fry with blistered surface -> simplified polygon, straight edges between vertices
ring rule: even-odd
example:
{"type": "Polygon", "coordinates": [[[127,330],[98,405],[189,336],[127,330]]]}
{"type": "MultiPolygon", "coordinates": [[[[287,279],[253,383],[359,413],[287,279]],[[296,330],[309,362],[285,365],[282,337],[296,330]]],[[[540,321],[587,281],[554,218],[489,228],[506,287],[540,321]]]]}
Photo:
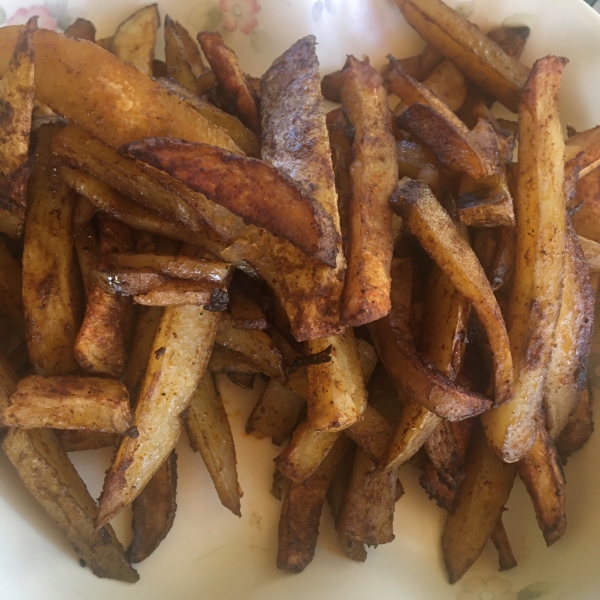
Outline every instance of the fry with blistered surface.
{"type": "Polygon", "coordinates": [[[507,403],[481,416],[489,444],[504,461],[514,462],[522,458],[533,443],[536,435],[535,418],[541,405],[562,297],[566,221],[564,189],[564,145],[558,110],[558,96],[565,59],[548,56],[535,63],[522,96],[519,113],[519,158],[518,192],[515,198],[515,208],[518,215],[515,270],[507,311],[511,349],[514,361],[514,397],[507,403]]]}
{"type": "Polygon", "coordinates": [[[33,375],[21,380],[11,398],[11,405],[5,409],[0,418],[5,425],[13,427],[30,428],[50,427],[60,429],[87,429],[117,433],[125,433],[132,427],[133,421],[129,404],[129,395],[124,385],[116,380],[77,376],[45,377],[33,375]]]}
{"type": "Polygon", "coordinates": [[[168,458],[150,480],[142,492],[134,501],[132,505],[132,520],[133,540],[127,551],[127,556],[132,563],[140,563],[154,552],[170,530],[173,524],[177,507],[176,500],[177,474],[177,455],[173,450],[168,458]]]}
{"type": "Polygon", "coordinates": [[[220,98],[227,104],[228,108],[238,116],[243,123],[257,135],[260,135],[261,124],[257,101],[240,67],[237,57],[233,51],[224,44],[221,34],[215,31],[206,31],[198,33],[198,41],[217,79],[220,98]]]}
{"type": "Polygon", "coordinates": [[[34,100],[34,78],[36,58],[33,37],[37,27],[37,18],[31,18],[19,37],[7,70],[0,81],[0,97],[2,101],[2,117],[0,151],[0,231],[12,237],[19,237],[23,231],[27,199],[27,181],[31,168],[28,163],[32,115],[34,100]]]}
{"type": "Polygon", "coordinates": [[[288,570],[295,573],[300,572],[310,563],[314,555],[318,534],[318,530],[323,504],[329,487],[334,477],[336,469],[342,459],[349,441],[342,435],[327,456],[309,479],[302,483],[291,483],[283,501],[278,530],[278,542],[277,567],[288,570]]]}
{"type": "Polygon", "coordinates": [[[455,510],[448,514],[442,536],[442,552],[450,583],[454,583],[459,580],[481,554],[500,517],[510,494],[518,467],[503,462],[490,450],[482,433],[477,431],[466,469],[466,475],[458,491],[455,510]]]}
{"type": "Polygon", "coordinates": [[[518,463],[518,472],[527,489],[534,506],[539,527],[542,531],[548,547],[560,539],[565,531],[567,523],[565,505],[565,480],[561,462],[551,437],[545,427],[542,418],[537,418],[537,433],[535,441],[524,457],[518,463]]]}
{"type": "Polygon", "coordinates": [[[35,164],[30,180],[28,191],[28,207],[23,254],[23,302],[27,327],[27,338],[30,360],[39,375],[61,375],[75,372],[78,366],[74,356],[74,346],[79,324],[78,310],[72,275],[74,259],[72,232],[72,215],[75,199],[75,193],[62,182],[56,170],[57,161],[49,151],[49,144],[56,130],[52,125],[39,130],[35,164]]]}
{"type": "Polygon", "coordinates": [[[513,367],[508,336],[501,311],[485,274],[471,247],[461,235],[449,216],[426,185],[418,181],[405,178],[401,181],[393,195],[391,202],[393,209],[401,215],[410,229],[424,248],[463,296],[470,302],[485,328],[493,354],[494,364],[494,404],[498,405],[507,402],[513,395],[512,385],[513,367]]]}
{"type": "Polygon", "coordinates": [[[112,40],[109,50],[124,62],[134,66],[146,75],[151,76],[157,35],[157,30],[160,25],[160,21],[157,4],[153,4],[140,8],[119,25],[112,40]]]}
{"type": "Polygon", "coordinates": [[[124,155],[141,160],[166,173],[242,217],[245,221],[266,229],[277,236],[284,237],[307,254],[335,267],[339,236],[331,217],[313,197],[292,180],[262,161],[237,155],[217,147],[166,138],[154,138],[128,144],[120,149],[124,155]]]}
{"type": "Polygon", "coordinates": [[[342,300],[342,320],[347,325],[356,326],[374,321],[388,314],[390,309],[390,269],[393,247],[389,198],[397,183],[397,165],[394,139],[391,130],[391,117],[381,76],[371,67],[350,56],[343,71],[342,104],[355,131],[353,146],[353,161],[350,167],[352,194],[349,209],[349,237],[346,257],[348,264],[342,300]]]}
{"type": "Polygon", "coordinates": [[[194,393],[184,420],[192,448],[200,453],[212,479],[222,504],[237,516],[241,516],[240,507],[240,500],[242,492],[238,482],[235,447],[228,418],[220,396],[215,386],[211,372],[205,371],[194,393]]]}
{"type": "Polygon", "coordinates": [[[477,26],[468,21],[440,0],[395,0],[406,19],[424,39],[446,57],[454,62],[468,77],[510,109],[516,112],[520,94],[528,75],[529,69],[502,50],[498,45],[482,33],[477,26]]]}
{"type": "Polygon", "coordinates": [[[98,512],[98,507],[53,432],[47,429],[27,430],[12,429],[2,443],[3,450],[18,472],[25,485],[28,489],[66,536],[78,554],[97,576],[110,578],[133,583],[139,579],[137,572],[130,565],[112,527],[108,524],[96,530],[94,521],[98,512]]]}
{"type": "Polygon", "coordinates": [[[135,423],[138,433],[138,438],[125,438],[121,443],[106,478],[100,501],[97,527],[101,526],[134,500],[167,457],[176,444],[182,429],[181,415],[188,405],[207,364],[213,344],[220,314],[208,312],[197,306],[168,307],[164,312],[152,344],[149,361],[138,398],[135,413],[135,423]]]}

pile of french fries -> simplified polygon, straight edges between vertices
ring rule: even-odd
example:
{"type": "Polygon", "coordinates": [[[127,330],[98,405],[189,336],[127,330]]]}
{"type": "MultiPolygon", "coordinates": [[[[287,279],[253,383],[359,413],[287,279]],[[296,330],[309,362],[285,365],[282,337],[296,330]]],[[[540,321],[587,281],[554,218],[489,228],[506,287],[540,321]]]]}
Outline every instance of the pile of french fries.
{"type": "Polygon", "coordinates": [[[517,473],[526,485],[547,545],[559,540],[566,528],[564,459],[586,442],[593,430],[587,369],[600,264],[600,127],[563,138],[557,105],[565,58],[541,57],[530,69],[518,61],[530,31],[525,27],[502,27],[485,34],[438,0],[396,0],[401,12],[428,44],[418,56],[390,59],[381,72],[350,55],[342,69],[320,79],[313,35],[295,42],[258,80],[243,72],[235,55],[217,32],[191,33],[167,16],[164,21],[165,61],[154,59],[159,13],[154,3],[133,13],[110,38],[96,40],[94,24],[79,18],[64,34],[38,29],[34,18],[26,26],[0,28],[1,168],[0,203],[0,421],[4,451],[25,484],[97,576],[135,582],[139,577],[132,565],[148,557],[168,533],[176,513],[176,446],[183,429],[207,466],[222,504],[238,516],[242,508],[234,442],[214,376],[225,372],[238,386],[252,388],[257,374],[268,382],[246,425],[247,433],[285,446],[277,459],[272,491],[282,502],[276,566],[298,573],[313,559],[323,505],[327,499],[344,554],[364,562],[368,547],[393,541],[394,506],[403,493],[398,469],[407,462],[422,471],[421,487],[448,515],[440,543],[450,582],[460,580],[491,538],[503,570],[517,565],[501,518],[517,473]],[[98,503],[91,497],[66,453],[109,446],[117,448],[98,503]],[[125,551],[108,522],[132,504],[134,541],[125,551]],[[496,118],[491,109],[496,100],[515,113],[514,120],[496,118]],[[327,113],[324,99],[342,104],[327,113]]]}

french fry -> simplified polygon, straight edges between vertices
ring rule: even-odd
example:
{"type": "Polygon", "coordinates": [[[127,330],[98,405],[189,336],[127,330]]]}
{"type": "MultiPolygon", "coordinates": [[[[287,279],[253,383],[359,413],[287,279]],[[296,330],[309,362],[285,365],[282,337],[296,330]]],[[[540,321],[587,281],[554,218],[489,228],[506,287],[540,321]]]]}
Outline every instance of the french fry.
{"type": "Polygon", "coordinates": [[[459,580],[479,556],[493,531],[507,501],[516,475],[517,465],[504,463],[489,449],[482,433],[477,431],[474,444],[466,469],[466,475],[458,491],[455,510],[448,514],[442,536],[442,552],[450,583],[454,583],[459,580]]]}
{"type": "Polygon", "coordinates": [[[55,431],[55,432],[65,453],[92,450],[118,445],[121,439],[121,435],[112,433],[101,432],[93,430],[85,430],[64,429],[55,431]]]}
{"type": "Polygon", "coordinates": [[[579,178],[583,178],[597,167],[600,159],[600,125],[593,128],[577,133],[566,140],[565,145],[565,166],[567,173],[571,163],[577,162],[578,174],[579,178]]]}
{"type": "Polygon", "coordinates": [[[124,62],[134,66],[146,75],[151,76],[158,28],[160,26],[160,22],[157,4],[152,4],[139,9],[119,25],[112,39],[110,51],[124,62]]]}
{"type": "Polygon", "coordinates": [[[112,433],[124,433],[131,429],[133,420],[129,404],[129,395],[124,385],[115,380],[76,376],[44,377],[34,375],[21,380],[11,398],[11,405],[3,411],[0,420],[7,426],[29,429],[47,427],[59,429],[88,429],[112,433]]]}
{"type": "MultiPolygon", "coordinates": [[[[165,49],[165,62],[167,70],[167,76],[182,86],[194,95],[201,95],[206,90],[198,90],[196,77],[201,73],[195,73],[195,70],[188,60],[189,55],[187,51],[195,46],[194,42],[190,37],[188,45],[186,45],[180,33],[180,27],[166,14],[164,25],[165,49]]],[[[202,65],[202,59],[199,51],[196,45],[195,59],[202,65]]]]}
{"type": "Polygon", "coordinates": [[[561,538],[565,531],[567,523],[565,508],[565,481],[560,459],[551,438],[544,425],[542,419],[538,420],[536,440],[523,458],[518,463],[518,473],[525,485],[533,503],[539,527],[542,531],[547,545],[550,546],[561,538]]]}
{"type": "Polygon", "coordinates": [[[282,175],[265,163],[255,159],[243,157],[215,147],[166,138],[156,138],[127,144],[121,150],[125,155],[145,162],[177,179],[238,215],[248,222],[268,230],[276,236],[284,237],[307,254],[316,258],[331,266],[336,266],[337,245],[339,237],[331,217],[315,199],[289,178],[282,175]]]}
{"type": "Polygon", "coordinates": [[[4,356],[3,354],[0,354],[0,410],[2,412],[10,406],[10,398],[16,389],[18,377],[10,363],[4,356]]]}
{"type": "Polygon", "coordinates": [[[25,322],[23,310],[21,265],[12,255],[9,251],[4,241],[0,241],[0,310],[8,315],[15,326],[19,335],[24,335],[25,329],[25,322]]]}
{"type": "Polygon", "coordinates": [[[350,56],[343,71],[342,103],[355,130],[353,149],[353,161],[350,167],[352,194],[350,202],[349,236],[346,256],[348,264],[342,299],[342,320],[347,325],[356,326],[374,321],[389,313],[390,267],[393,249],[389,198],[397,181],[397,166],[394,141],[391,131],[391,119],[381,78],[374,69],[350,56]]]}
{"type": "Polygon", "coordinates": [[[577,233],[596,242],[600,242],[600,235],[598,232],[598,224],[600,221],[600,169],[596,169],[584,177],[579,179],[577,183],[576,199],[575,203],[582,207],[573,216],[573,224],[577,233]]]}
{"type": "Polygon", "coordinates": [[[206,311],[217,312],[227,309],[228,296],[225,290],[209,283],[174,279],[160,285],[144,293],[133,297],[135,303],[150,306],[176,306],[195,305],[203,307],[206,311]]]}
{"type": "Polygon", "coordinates": [[[177,474],[177,454],[173,451],[148,483],[142,492],[134,501],[132,505],[132,518],[133,540],[127,551],[127,556],[132,563],[140,563],[154,552],[170,530],[173,524],[177,507],[176,500],[177,474]]]}
{"type": "Polygon", "coordinates": [[[91,21],[81,18],[77,18],[74,22],[65,29],[64,33],[65,35],[79,39],[84,39],[95,43],[96,29],[91,21]]]}
{"type": "Polygon", "coordinates": [[[138,580],[139,576],[129,563],[112,527],[108,524],[97,530],[94,522],[98,511],[98,507],[52,431],[47,429],[27,430],[12,429],[2,443],[3,450],[18,472],[25,485],[28,489],[66,536],[78,554],[97,576],[115,579],[132,583],[138,580]]]}
{"type": "Polygon", "coordinates": [[[240,500],[242,492],[238,482],[235,447],[228,419],[219,394],[215,386],[212,374],[206,371],[200,380],[194,393],[185,417],[185,424],[190,440],[190,444],[195,451],[199,451],[212,479],[222,504],[237,516],[241,516],[240,507],[240,500]]]}
{"type": "Polygon", "coordinates": [[[404,179],[400,183],[391,200],[392,208],[398,212],[426,250],[458,290],[470,303],[480,319],[486,331],[493,354],[494,362],[494,404],[498,405],[507,402],[513,395],[512,387],[513,367],[508,337],[503,318],[486,276],[471,248],[461,235],[449,216],[425,185],[417,181],[404,179]]]}
{"type": "Polygon", "coordinates": [[[592,400],[592,393],[590,381],[581,395],[580,402],[561,433],[555,441],[556,447],[561,457],[566,458],[586,444],[594,429],[591,406],[592,400]]]}
{"type": "Polygon", "coordinates": [[[231,286],[229,291],[230,299],[230,309],[233,326],[239,329],[254,329],[263,330],[267,329],[267,322],[265,314],[260,306],[238,286],[231,286]]]}
{"type": "Polygon", "coordinates": [[[423,80],[423,84],[427,86],[431,91],[448,105],[452,111],[456,111],[461,107],[465,100],[467,92],[467,86],[465,78],[459,69],[450,60],[444,60],[423,80]]]}
{"type": "Polygon", "coordinates": [[[257,372],[257,367],[249,362],[244,355],[239,352],[227,349],[216,344],[211,354],[208,367],[211,373],[226,373],[253,374],[257,372]]]}
{"type": "Polygon", "coordinates": [[[57,129],[49,126],[38,133],[39,140],[36,150],[36,160],[28,190],[28,201],[29,205],[25,232],[23,258],[23,302],[27,327],[27,338],[30,359],[39,375],[60,375],[75,372],[78,367],[74,355],[74,345],[79,323],[78,308],[75,304],[75,295],[72,278],[74,256],[72,238],[72,224],[71,219],[76,195],[61,180],[56,170],[57,162],[49,152],[50,139],[57,129]]]}
{"type": "Polygon", "coordinates": [[[512,550],[502,519],[500,518],[496,524],[490,538],[494,545],[498,554],[499,562],[499,570],[502,571],[509,570],[517,566],[517,563],[512,550]]]}
{"type": "Polygon", "coordinates": [[[502,50],[497,44],[485,36],[476,25],[470,23],[440,0],[395,0],[406,19],[424,39],[446,57],[451,60],[472,80],[510,109],[516,112],[520,93],[524,86],[529,70],[525,66],[502,50]]]}
{"type": "Polygon", "coordinates": [[[518,215],[515,270],[507,315],[512,354],[514,358],[514,398],[507,403],[483,415],[482,420],[489,444],[504,461],[514,462],[523,457],[535,439],[535,419],[541,403],[561,303],[566,224],[564,190],[564,144],[559,120],[557,103],[562,70],[565,62],[555,57],[546,57],[536,62],[522,96],[519,117],[519,166],[518,189],[515,208],[518,215]]]}
{"type": "Polygon", "coordinates": [[[257,102],[252,89],[248,84],[239,64],[237,57],[233,51],[224,44],[221,34],[214,31],[205,31],[198,34],[198,40],[217,80],[220,97],[248,128],[256,134],[260,135],[261,125],[257,102]]]}
{"type": "Polygon", "coordinates": [[[122,441],[106,478],[100,502],[96,526],[100,527],[134,500],[170,453],[178,440],[182,427],[180,416],[188,406],[198,382],[207,365],[219,318],[219,313],[211,313],[198,306],[168,307],[163,315],[152,344],[149,361],[137,402],[135,414],[135,425],[139,434],[137,438],[126,438],[122,441]]]}
{"type": "Polygon", "coordinates": [[[37,29],[37,19],[32,17],[20,34],[6,71],[0,83],[0,97],[2,101],[2,139],[0,143],[0,231],[14,238],[22,235],[25,218],[27,199],[27,181],[32,167],[28,163],[32,114],[34,103],[34,79],[36,64],[36,55],[32,37],[37,29]]]}

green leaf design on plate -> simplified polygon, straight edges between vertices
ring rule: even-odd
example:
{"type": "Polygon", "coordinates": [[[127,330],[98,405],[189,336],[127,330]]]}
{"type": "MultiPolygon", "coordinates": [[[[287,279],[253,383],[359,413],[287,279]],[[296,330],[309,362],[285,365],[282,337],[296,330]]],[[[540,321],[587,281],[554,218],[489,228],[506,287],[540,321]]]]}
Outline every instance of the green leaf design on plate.
{"type": "Polygon", "coordinates": [[[213,30],[218,28],[221,23],[223,16],[222,12],[220,11],[218,7],[213,7],[205,14],[204,27],[205,30],[213,30]]]}
{"type": "Polygon", "coordinates": [[[255,51],[259,53],[268,52],[271,46],[272,42],[270,35],[266,31],[254,29],[250,35],[250,42],[252,47],[255,51]]]}
{"type": "Polygon", "coordinates": [[[3,25],[6,21],[6,14],[3,8],[1,6],[0,9],[0,25],[3,25]]]}
{"type": "Polygon", "coordinates": [[[562,591],[556,584],[548,582],[535,582],[522,589],[517,596],[517,600],[535,600],[539,599],[548,600],[558,600],[563,596],[562,591]]]}
{"type": "Polygon", "coordinates": [[[200,31],[217,29],[221,23],[223,15],[218,6],[213,5],[207,8],[205,4],[201,3],[192,8],[188,16],[188,20],[196,30],[200,31]]]}

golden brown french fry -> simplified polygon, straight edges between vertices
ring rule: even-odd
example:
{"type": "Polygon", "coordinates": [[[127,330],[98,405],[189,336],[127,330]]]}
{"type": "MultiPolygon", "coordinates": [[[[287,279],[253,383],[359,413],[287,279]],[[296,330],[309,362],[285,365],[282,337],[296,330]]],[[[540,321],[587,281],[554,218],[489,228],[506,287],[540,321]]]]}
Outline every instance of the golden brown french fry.
{"type": "MultiPolygon", "coordinates": [[[[47,105],[55,112],[82,126],[93,136],[114,148],[133,140],[156,136],[168,136],[217,145],[233,152],[241,151],[225,132],[209,123],[201,116],[134,67],[126,64],[96,44],[63,36],[50,30],[40,29],[33,35],[36,52],[36,98],[47,105]]],[[[0,36],[0,73],[4,74],[12,50],[22,27],[3,27],[0,36]]]]}
{"type": "Polygon", "coordinates": [[[249,129],[238,119],[232,115],[199,98],[187,90],[170,79],[160,79],[159,81],[163,87],[175,94],[210,122],[224,129],[238,146],[248,155],[254,157],[260,157],[260,141],[254,133],[249,129]]]}
{"type": "Polygon", "coordinates": [[[239,329],[254,329],[263,330],[267,329],[267,320],[264,312],[257,302],[249,296],[238,286],[233,285],[229,287],[230,305],[229,303],[233,326],[239,329]]]}
{"type": "Polygon", "coordinates": [[[278,542],[277,567],[294,572],[301,572],[310,562],[314,555],[318,533],[318,528],[324,501],[329,487],[334,477],[337,466],[342,459],[349,442],[343,435],[336,443],[319,467],[307,481],[302,483],[291,483],[283,501],[278,531],[278,542]]]}
{"type": "Polygon", "coordinates": [[[179,437],[182,425],[180,415],[188,406],[198,382],[206,367],[216,332],[220,313],[211,313],[198,306],[168,307],[164,312],[152,344],[149,361],[137,402],[135,414],[135,425],[139,434],[137,438],[127,438],[122,441],[106,478],[101,498],[96,526],[100,527],[133,501],[173,449],[179,437]]]}
{"type": "Polygon", "coordinates": [[[49,151],[50,140],[56,130],[51,125],[38,132],[38,144],[36,150],[36,160],[28,190],[28,207],[23,256],[23,301],[27,326],[27,337],[30,360],[40,375],[60,375],[74,372],[78,369],[73,350],[79,319],[72,279],[74,257],[72,235],[72,213],[76,195],[61,180],[56,170],[57,162],[49,151]]]}
{"type": "Polygon", "coordinates": [[[362,419],[344,431],[345,435],[352,439],[361,450],[373,461],[380,461],[383,457],[393,438],[394,430],[386,418],[375,408],[369,403],[364,413],[362,419]]]}
{"type": "Polygon", "coordinates": [[[520,94],[528,75],[529,69],[502,50],[497,44],[485,36],[476,25],[472,24],[440,0],[395,0],[406,19],[427,42],[452,61],[472,80],[510,109],[516,112],[520,94]]]}
{"type": "Polygon", "coordinates": [[[588,440],[594,429],[591,406],[592,400],[592,391],[591,384],[588,380],[588,384],[581,396],[579,404],[569,419],[566,426],[555,441],[557,450],[561,456],[565,458],[581,448],[588,440]]]}
{"type": "Polygon", "coordinates": [[[397,180],[397,165],[394,139],[391,132],[391,118],[381,76],[371,67],[350,56],[343,71],[342,104],[355,131],[353,147],[353,161],[350,167],[352,194],[349,209],[349,236],[346,256],[348,264],[342,299],[342,320],[347,325],[356,326],[377,320],[389,312],[390,268],[393,248],[389,199],[397,180]]]}
{"type": "Polygon", "coordinates": [[[567,523],[565,508],[565,481],[560,459],[550,436],[540,418],[537,425],[537,433],[535,441],[524,457],[518,463],[518,473],[525,485],[533,503],[539,527],[542,531],[547,545],[550,546],[561,538],[565,531],[567,523]]]}
{"type": "Polygon", "coordinates": [[[1,128],[2,136],[0,143],[0,231],[12,237],[21,237],[23,230],[27,200],[27,182],[31,168],[28,162],[33,108],[34,104],[34,79],[36,59],[33,36],[37,28],[37,18],[31,18],[17,39],[17,43],[5,73],[0,82],[0,97],[3,103],[3,116],[1,128]]]}
{"type": "Polygon", "coordinates": [[[600,125],[593,128],[577,133],[566,140],[565,145],[565,166],[567,172],[571,163],[577,162],[578,175],[581,179],[596,168],[600,159],[600,125]]]}
{"type": "Polygon", "coordinates": [[[427,86],[431,91],[448,105],[452,111],[456,111],[461,107],[465,100],[467,92],[467,85],[464,76],[452,61],[445,59],[423,80],[423,84],[427,86]]]}
{"type": "Polygon", "coordinates": [[[600,243],[600,236],[598,224],[600,221],[600,169],[596,169],[584,177],[579,179],[577,185],[576,199],[575,203],[582,207],[573,216],[573,223],[576,230],[579,235],[600,243]]]}
{"type": "Polygon", "coordinates": [[[546,419],[546,425],[552,439],[556,439],[568,423],[570,416],[578,405],[587,380],[587,370],[593,329],[595,300],[589,276],[589,269],[581,248],[578,237],[569,224],[566,237],[562,300],[543,397],[546,419]]]}
{"type": "Polygon", "coordinates": [[[79,39],[84,39],[95,43],[96,29],[91,21],[81,18],[77,18],[74,22],[65,29],[64,33],[65,35],[79,39]]]}
{"type": "Polygon", "coordinates": [[[442,536],[442,552],[450,583],[454,583],[460,579],[480,555],[496,525],[510,494],[517,470],[516,465],[503,463],[487,446],[485,438],[480,432],[476,432],[474,444],[466,469],[466,475],[458,491],[455,510],[448,514],[442,536]]]}
{"type": "Polygon", "coordinates": [[[541,403],[561,303],[566,225],[564,187],[564,145],[558,112],[558,96],[564,60],[551,56],[539,60],[535,63],[522,96],[519,117],[519,162],[518,191],[515,207],[518,214],[515,269],[507,314],[511,349],[514,359],[514,397],[506,404],[490,411],[481,417],[488,443],[503,460],[513,463],[523,457],[535,439],[535,419],[541,403]]]}
{"type": "Polygon", "coordinates": [[[160,21],[157,4],[151,4],[138,10],[119,25],[112,39],[110,51],[124,62],[134,66],[146,75],[151,76],[157,35],[157,30],[160,25],[160,21]]]}
{"type": "Polygon", "coordinates": [[[129,403],[129,395],[124,385],[115,380],[76,376],[44,377],[34,375],[21,380],[11,398],[11,405],[3,411],[0,420],[7,426],[28,429],[46,427],[61,429],[88,429],[123,434],[132,428],[133,420],[129,403]]]}
{"type": "Polygon", "coordinates": [[[27,430],[11,429],[2,444],[3,450],[18,472],[26,487],[67,537],[77,553],[97,576],[110,578],[133,583],[138,580],[139,576],[129,563],[112,527],[108,524],[96,530],[94,521],[98,512],[98,507],[52,431],[47,429],[27,430]]]}
{"type": "Polygon", "coordinates": [[[224,44],[221,34],[215,31],[205,31],[199,33],[197,37],[201,47],[216,77],[218,84],[219,97],[227,105],[231,112],[235,113],[245,125],[257,135],[260,135],[261,123],[257,102],[252,89],[248,84],[239,64],[237,57],[233,51],[224,44]]]}
{"type": "Polygon", "coordinates": [[[132,563],[140,563],[154,552],[170,530],[173,524],[177,507],[176,500],[177,472],[177,455],[173,450],[167,459],[155,474],[138,497],[132,502],[132,518],[133,540],[127,551],[127,556],[132,563]]]}
{"type": "Polygon", "coordinates": [[[513,367],[508,336],[502,315],[487,278],[471,247],[461,235],[448,214],[441,206],[427,186],[421,182],[405,178],[401,181],[392,198],[391,202],[393,209],[401,215],[410,229],[427,252],[435,261],[461,294],[470,302],[485,328],[493,354],[494,364],[494,404],[498,405],[507,402],[513,395],[512,385],[513,367]]]}
{"type": "Polygon", "coordinates": [[[275,235],[286,239],[309,255],[318,259],[331,266],[335,266],[339,236],[330,214],[305,190],[271,166],[256,159],[239,156],[217,147],[166,138],[154,138],[127,144],[120,149],[125,155],[142,161],[166,173],[240,216],[247,222],[266,229],[275,235]]]}
{"type": "Polygon", "coordinates": [[[135,303],[148,306],[174,306],[195,305],[203,307],[206,311],[219,312],[227,309],[228,296],[225,290],[210,283],[173,279],[154,288],[145,293],[133,297],[135,303]]]}
{"type": "Polygon", "coordinates": [[[385,473],[373,473],[376,464],[358,447],[355,457],[352,475],[344,501],[336,522],[336,529],[341,537],[372,546],[390,542],[394,540],[393,525],[393,519],[396,499],[395,497],[398,474],[397,468],[385,473]]]}
{"type": "Polygon", "coordinates": [[[118,445],[121,439],[121,435],[112,433],[101,432],[92,430],[81,430],[65,429],[63,430],[56,430],[55,432],[65,452],[74,452],[92,450],[118,445]]]}
{"type": "MultiPolygon", "coordinates": [[[[165,60],[167,71],[167,76],[195,95],[203,93],[203,91],[199,91],[197,87],[196,73],[188,61],[187,48],[180,34],[180,31],[175,22],[166,14],[164,25],[165,51],[165,60]]],[[[198,57],[202,61],[199,51],[196,48],[198,57]]]]}
{"type": "Polygon", "coordinates": [[[270,437],[274,445],[280,445],[290,436],[298,421],[301,412],[305,405],[305,399],[283,385],[275,379],[271,379],[249,417],[246,426],[246,433],[251,434],[259,439],[270,437]]]}
{"type": "Polygon", "coordinates": [[[478,228],[473,231],[472,241],[473,249],[484,269],[494,291],[502,287],[511,279],[514,268],[515,236],[515,228],[501,227],[499,228],[478,228]]]}
{"type": "Polygon", "coordinates": [[[215,386],[212,373],[206,371],[200,380],[194,393],[185,417],[185,424],[190,440],[190,444],[195,451],[199,451],[212,479],[222,504],[237,516],[241,516],[240,507],[240,499],[243,494],[238,482],[235,447],[228,419],[219,394],[215,386]]]}
{"type": "Polygon", "coordinates": [[[254,374],[258,371],[257,367],[249,362],[240,352],[233,351],[219,345],[215,345],[211,354],[208,367],[211,373],[227,373],[254,374]]]}
{"type": "Polygon", "coordinates": [[[517,563],[512,550],[502,519],[500,518],[496,524],[490,538],[494,545],[498,554],[499,562],[499,570],[502,571],[509,570],[517,566],[517,563]]]}

